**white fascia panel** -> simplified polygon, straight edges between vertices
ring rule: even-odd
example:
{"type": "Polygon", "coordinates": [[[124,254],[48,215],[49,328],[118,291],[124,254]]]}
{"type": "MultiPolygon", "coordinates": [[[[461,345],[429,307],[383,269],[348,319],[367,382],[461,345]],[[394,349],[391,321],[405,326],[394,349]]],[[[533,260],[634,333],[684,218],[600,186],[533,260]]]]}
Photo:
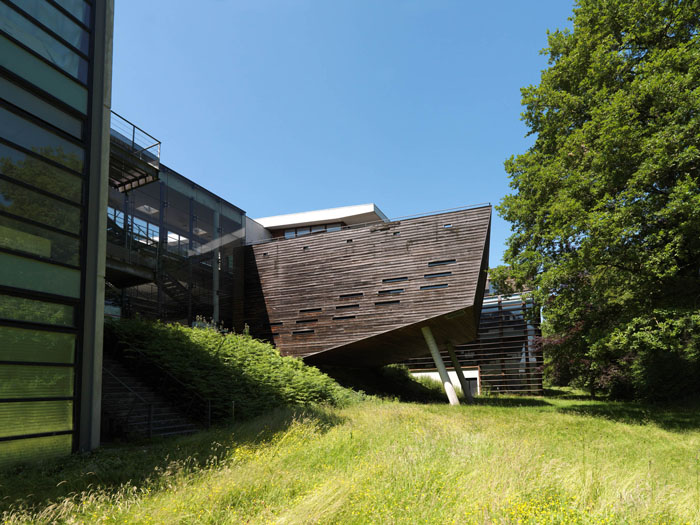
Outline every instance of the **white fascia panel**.
{"type": "Polygon", "coordinates": [[[384,221],[390,220],[374,203],[366,204],[349,206],[320,210],[274,216],[256,219],[254,220],[268,229],[276,229],[309,226],[342,222],[348,225],[360,224],[369,222],[384,221]]]}

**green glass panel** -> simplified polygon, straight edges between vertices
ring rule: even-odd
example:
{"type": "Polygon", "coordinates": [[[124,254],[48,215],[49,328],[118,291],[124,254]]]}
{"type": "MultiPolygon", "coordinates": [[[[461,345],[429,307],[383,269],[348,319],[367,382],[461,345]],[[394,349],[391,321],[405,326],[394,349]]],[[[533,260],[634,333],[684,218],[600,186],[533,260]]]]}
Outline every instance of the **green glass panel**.
{"type": "Polygon", "coordinates": [[[57,0],[55,1],[84,24],[89,27],[90,25],[90,6],[83,0],[57,0]]]}
{"type": "Polygon", "coordinates": [[[2,271],[0,275],[0,285],[8,286],[78,298],[80,294],[80,272],[75,270],[0,252],[0,267],[2,271]]]}
{"type": "Polygon", "coordinates": [[[84,114],[87,114],[87,89],[64,75],[27,51],[21,48],[0,34],[0,65],[11,71],[84,114]]]}
{"type": "Polygon", "coordinates": [[[80,232],[81,211],[78,206],[62,202],[0,178],[0,210],[76,234],[80,232]]]}
{"type": "Polygon", "coordinates": [[[0,247],[26,252],[31,254],[48,258],[55,261],[79,266],[79,240],[75,238],[64,235],[0,215],[0,247]]]}
{"type": "Polygon", "coordinates": [[[72,435],[62,435],[60,436],[55,436],[0,442],[0,467],[6,467],[16,464],[43,460],[65,456],[71,453],[72,435]]]}
{"type": "Polygon", "coordinates": [[[12,436],[72,430],[73,426],[73,401],[32,401],[22,402],[0,403],[0,437],[7,437],[12,436]]]}
{"type": "Polygon", "coordinates": [[[2,344],[0,348],[0,361],[14,361],[60,363],[70,364],[74,362],[76,339],[75,334],[57,333],[5,326],[0,326],[0,340],[2,344]]]}
{"type": "Polygon", "coordinates": [[[38,2],[35,0],[9,0],[60,36],[69,43],[86,54],[88,53],[89,37],[89,33],[83,29],[57,9],[47,2],[38,2]]]}
{"type": "MultiPolygon", "coordinates": [[[[0,246],[48,258],[51,253],[51,241],[38,236],[24,233],[13,228],[9,228],[0,224],[0,246]]],[[[0,215],[0,221],[4,221],[8,219],[0,215]]]]}
{"type": "Polygon", "coordinates": [[[73,395],[73,367],[35,366],[0,364],[0,399],[7,398],[17,398],[64,397],[73,395]]]}
{"type": "Polygon", "coordinates": [[[0,107],[0,136],[16,144],[59,163],[78,172],[82,171],[84,159],[84,149],[74,143],[60,137],[56,134],[13,113],[0,107]]]}
{"type": "Polygon", "coordinates": [[[35,322],[63,326],[74,326],[74,309],[72,306],[41,301],[20,297],[0,295],[0,318],[4,319],[13,320],[35,322]]]}
{"type": "Polygon", "coordinates": [[[19,13],[4,3],[0,3],[0,29],[69,74],[87,84],[88,62],[19,13]]]}
{"type": "Polygon", "coordinates": [[[57,108],[0,76],[0,91],[2,98],[14,105],[23,109],[29,113],[34,115],[62,130],[72,135],[78,139],[82,139],[82,122],[78,119],[67,114],[57,108]]]}
{"type": "Polygon", "coordinates": [[[4,144],[0,143],[0,173],[6,176],[29,184],[35,187],[46,190],[52,193],[77,203],[81,203],[82,191],[82,179],[77,176],[4,144]]]}

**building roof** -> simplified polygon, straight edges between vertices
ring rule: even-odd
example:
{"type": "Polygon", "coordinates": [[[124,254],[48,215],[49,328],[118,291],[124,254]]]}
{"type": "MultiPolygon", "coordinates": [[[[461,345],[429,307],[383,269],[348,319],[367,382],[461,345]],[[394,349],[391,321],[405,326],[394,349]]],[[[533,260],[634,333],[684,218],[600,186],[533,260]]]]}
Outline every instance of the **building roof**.
{"type": "Polygon", "coordinates": [[[268,229],[277,229],[335,223],[341,222],[347,225],[353,225],[390,220],[374,203],[367,204],[348,206],[267,217],[255,219],[256,222],[268,229]]]}

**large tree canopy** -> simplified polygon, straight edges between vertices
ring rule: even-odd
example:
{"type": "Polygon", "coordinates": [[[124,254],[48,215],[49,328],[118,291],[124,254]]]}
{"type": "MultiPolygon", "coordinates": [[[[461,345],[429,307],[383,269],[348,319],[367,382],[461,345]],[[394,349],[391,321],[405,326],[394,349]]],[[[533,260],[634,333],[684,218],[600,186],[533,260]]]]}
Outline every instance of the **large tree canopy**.
{"type": "Polygon", "coordinates": [[[513,225],[502,267],[493,272],[501,288],[531,289],[544,317],[543,331],[553,380],[572,381],[616,394],[654,397],[679,395],[700,386],[700,72],[700,0],[579,0],[573,15],[573,30],[549,33],[549,67],[542,72],[540,85],[523,88],[524,119],[536,141],[526,153],[511,158],[504,163],[514,192],[504,198],[497,211],[513,225]]]}

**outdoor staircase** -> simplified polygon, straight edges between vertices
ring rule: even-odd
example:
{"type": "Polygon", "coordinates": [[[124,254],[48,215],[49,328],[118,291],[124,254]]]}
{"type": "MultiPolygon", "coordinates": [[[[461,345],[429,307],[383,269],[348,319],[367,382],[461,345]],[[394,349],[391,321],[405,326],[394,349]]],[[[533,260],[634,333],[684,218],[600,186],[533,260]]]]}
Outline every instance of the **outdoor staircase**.
{"type": "Polygon", "coordinates": [[[177,303],[186,305],[189,299],[189,290],[175,278],[165,271],[161,271],[159,275],[160,279],[160,285],[163,291],[177,303]]]}
{"type": "Polygon", "coordinates": [[[171,436],[195,433],[199,426],[181,412],[176,403],[164,396],[140,379],[116,358],[106,355],[103,359],[103,374],[102,397],[103,425],[106,425],[107,433],[112,436],[128,437],[135,436],[149,437],[154,436],[171,436]]]}
{"type": "Polygon", "coordinates": [[[172,304],[169,305],[169,316],[175,316],[180,315],[186,318],[188,311],[188,304],[191,300],[191,307],[193,312],[197,312],[201,310],[201,305],[192,297],[190,297],[190,292],[187,287],[180,282],[176,277],[166,271],[160,270],[158,277],[158,285],[165,294],[172,299],[172,304]]]}
{"type": "Polygon", "coordinates": [[[109,217],[107,219],[107,232],[109,241],[115,244],[122,246],[125,244],[125,234],[124,230],[122,226],[118,225],[116,221],[109,217]]]}

